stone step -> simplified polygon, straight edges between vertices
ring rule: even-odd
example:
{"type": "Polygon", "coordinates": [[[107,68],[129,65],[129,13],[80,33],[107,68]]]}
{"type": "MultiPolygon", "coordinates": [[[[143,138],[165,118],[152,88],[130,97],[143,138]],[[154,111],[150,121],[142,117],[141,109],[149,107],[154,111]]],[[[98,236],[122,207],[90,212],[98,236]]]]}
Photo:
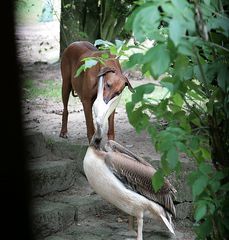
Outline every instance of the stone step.
{"type": "Polygon", "coordinates": [[[76,162],[77,161],[66,159],[62,160],[50,161],[42,161],[32,162],[29,164],[29,168],[31,179],[31,184],[32,192],[33,196],[43,196],[49,193],[57,191],[63,191],[69,189],[74,183],[80,173],[77,171],[76,162]]]}
{"type": "MultiPolygon", "coordinates": [[[[88,219],[88,223],[81,224],[75,225],[74,224],[62,232],[46,237],[44,240],[109,240],[136,240],[137,233],[136,232],[137,228],[135,231],[128,231],[127,223],[113,221],[113,222],[109,220],[113,217],[109,215],[104,219],[88,219]]],[[[159,227],[156,223],[148,222],[143,224],[143,239],[146,240],[191,240],[195,240],[196,237],[193,231],[189,226],[183,227],[179,227],[175,232],[175,236],[169,233],[167,229],[159,227]]]]}
{"type": "Polygon", "coordinates": [[[39,158],[45,157],[49,151],[48,151],[45,138],[42,133],[38,132],[30,131],[25,131],[25,135],[26,151],[27,158],[30,160],[34,159],[39,158]]]}
{"type": "Polygon", "coordinates": [[[77,194],[73,195],[65,195],[60,197],[58,193],[53,195],[45,198],[36,198],[33,202],[32,224],[33,232],[35,236],[35,239],[43,239],[56,233],[62,232],[70,226],[75,223],[76,224],[91,215],[95,215],[99,208],[104,208],[104,204],[107,205],[97,194],[80,197],[77,194]]]}
{"type": "MultiPolygon", "coordinates": [[[[34,202],[34,208],[33,220],[34,232],[36,236],[36,240],[62,240],[83,239],[87,240],[96,239],[125,239],[130,238],[128,230],[128,215],[124,213],[106,201],[102,199],[99,195],[91,193],[80,197],[79,193],[72,194],[66,191],[64,192],[48,195],[43,198],[37,198],[34,202]]],[[[151,219],[145,219],[144,222],[145,239],[166,239],[176,239],[180,240],[187,239],[195,239],[193,232],[191,229],[192,223],[189,219],[177,216],[179,217],[174,222],[176,234],[176,238],[173,238],[164,225],[159,225],[151,219]]],[[[81,187],[85,189],[87,187],[83,186],[81,187]]],[[[89,188],[88,192],[92,192],[89,188]]]]}
{"type": "Polygon", "coordinates": [[[32,227],[32,228],[35,239],[42,239],[53,234],[64,230],[68,227],[75,221],[75,217],[77,212],[75,208],[71,205],[58,202],[52,202],[45,200],[37,200],[33,202],[32,227]]]}
{"type": "Polygon", "coordinates": [[[59,191],[63,191],[69,189],[77,180],[80,177],[78,176],[83,174],[83,166],[82,162],[86,151],[86,146],[81,146],[70,144],[67,142],[57,142],[50,139],[46,139],[42,133],[30,131],[27,131],[25,135],[26,136],[27,154],[29,166],[28,170],[30,171],[31,183],[32,192],[33,196],[43,196],[52,192],[59,191]]]}
{"type": "MultiPolygon", "coordinates": [[[[122,212],[110,204],[103,200],[97,194],[82,197],[72,196],[67,196],[61,199],[62,204],[67,204],[75,207],[76,212],[75,216],[75,220],[70,226],[63,230],[45,237],[44,240],[73,240],[77,239],[84,240],[119,240],[136,239],[136,232],[128,232],[128,215],[122,212]]],[[[164,225],[160,225],[153,220],[145,218],[143,228],[143,235],[145,240],[155,239],[160,240],[172,239],[183,240],[185,239],[194,240],[195,236],[192,230],[190,221],[182,221],[178,222],[174,221],[176,236],[173,236],[164,225]]],[[[135,223],[135,230],[136,228],[136,221],[135,223]]]]}

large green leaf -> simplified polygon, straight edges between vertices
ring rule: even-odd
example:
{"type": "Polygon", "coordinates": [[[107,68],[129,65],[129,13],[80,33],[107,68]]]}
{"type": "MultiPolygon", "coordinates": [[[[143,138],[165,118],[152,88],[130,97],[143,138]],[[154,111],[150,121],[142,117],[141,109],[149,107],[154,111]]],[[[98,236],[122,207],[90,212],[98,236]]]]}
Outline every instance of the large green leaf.
{"type": "Polygon", "coordinates": [[[197,179],[196,180],[193,184],[192,189],[193,196],[195,199],[195,197],[200,195],[205,189],[207,185],[209,180],[207,176],[205,175],[199,175],[201,176],[197,179]]]}
{"type": "Polygon", "coordinates": [[[147,38],[147,36],[152,30],[157,28],[159,24],[160,16],[158,9],[158,7],[153,4],[146,4],[141,7],[140,8],[137,13],[134,17],[132,21],[132,27],[134,35],[137,41],[142,42],[147,38]]]}
{"type": "Polygon", "coordinates": [[[136,53],[132,55],[131,55],[128,61],[125,63],[124,68],[131,68],[136,65],[138,64],[142,64],[143,62],[143,54],[141,53],[136,53]]]}
{"type": "Polygon", "coordinates": [[[153,92],[155,88],[155,85],[151,83],[146,83],[148,84],[144,84],[139,86],[135,88],[135,92],[132,95],[132,101],[134,104],[138,102],[142,101],[142,100],[144,96],[144,94],[149,94],[153,92]]]}
{"type": "Polygon", "coordinates": [[[199,169],[204,175],[207,175],[211,173],[212,171],[212,167],[208,164],[207,164],[204,162],[202,162],[201,164],[200,162],[199,169]]]}
{"type": "Polygon", "coordinates": [[[177,94],[174,94],[172,98],[175,105],[181,107],[182,107],[183,103],[184,103],[184,99],[182,97],[179,93],[175,93],[177,94]]]}
{"type": "Polygon", "coordinates": [[[212,17],[210,18],[208,22],[208,26],[210,30],[212,29],[216,29],[222,33],[227,37],[229,37],[229,26],[228,21],[229,23],[229,18],[225,16],[221,15],[222,16],[212,17]]]}
{"type": "Polygon", "coordinates": [[[149,70],[153,77],[156,79],[162,74],[166,72],[167,71],[170,64],[170,55],[168,50],[165,44],[158,44],[158,45],[152,48],[146,53],[145,58],[145,62],[146,60],[149,64],[149,70]]]}
{"type": "Polygon", "coordinates": [[[183,55],[193,57],[194,55],[192,46],[191,42],[183,38],[184,39],[180,39],[179,45],[178,48],[178,52],[183,55]]]}
{"type": "Polygon", "coordinates": [[[181,10],[183,10],[186,6],[187,8],[187,4],[188,5],[186,0],[173,0],[171,1],[174,6],[181,10]]]}
{"type": "Polygon", "coordinates": [[[191,75],[192,76],[192,72],[188,73],[190,74],[188,77],[187,74],[187,69],[189,64],[189,60],[188,57],[183,55],[179,54],[175,61],[175,66],[174,73],[178,78],[182,80],[186,77],[186,78],[190,79],[191,75]]]}
{"type": "Polygon", "coordinates": [[[156,192],[163,186],[164,182],[164,178],[163,173],[161,169],[159,169],[159,171],[158,169],[154,175],[153,174],[152,181],[152,185],[155,192],[156,192]]]}
{"type": "Polygon", "coordinates": [[[175,46],[178,46],[180,42],[182,37],[184,37],[186,29],[184,25],[183,26],[182,22],[177,19],[172,19],[169,24],[169,36],[174,43],[175,46]]]}
{"type": "Polygon", "coordinates": [[[170,169],[174,170],[176,167],[178,163],[178,156],[179,158],[177,150],[174,146],[170,148],[167,154],[167,158],[168,164],[170,168],[170,169]]]}
{"type": "Polygon", "coordinates": [[[203,204],[199,204],[196,209],[195,212],[195,219],[197,222],[201,220],[205,215],[207,211],[207,207],[206,204],[202,203],[203,204]]]}

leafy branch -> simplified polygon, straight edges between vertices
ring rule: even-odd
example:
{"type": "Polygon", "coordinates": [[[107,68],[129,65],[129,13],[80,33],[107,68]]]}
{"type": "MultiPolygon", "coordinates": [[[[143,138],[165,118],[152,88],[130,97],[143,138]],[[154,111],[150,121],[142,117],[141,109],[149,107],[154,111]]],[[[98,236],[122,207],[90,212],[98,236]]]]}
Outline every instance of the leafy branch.
{"type": "MultiPolygon", "coordinates": [[[[197,239],[226,239],[228,235],[229,217],[225,210],[229,207],[228,197],[229,193],[229,163],[228,159],[229,153],[229,97],[228,40],[229,32],[227,11],[229,4],[224,1],[201,1],[172,0],[170,1],[141,1],[127,21],[127,28],[131,29],[138,47],[146,40],[154,40],[154,46],[143,52],[133,54],[126,63],[126,67],[140,66],[143,74],[149,74],[155,79],[159,81],[161,86],[168,89],[168,96],[157,101],[150,100],[147,96],[149,91],[146,86],[138,87],[132,97],[132,101],[126,104],[129,121],[135,128],[137,132],[147,129],[149,133],[157,151],[161,153],[161,167],[152,179],[152,186],[157,192],[163,184],[163,177],[174,171],[179,172],[180,162],[178,152],[184,152],[195,162],[198,170],[191,172],[189,182],[192,189],[194,208],[194,216],[197,239]],[[168,122],[165,128],[158,129],[149,121],[153,113],[159,121],[164,119],[168,122]],[[167,77],[159,80],[161,75],[166,73],[167,77]]],[[[155,89],[150,87],[152,95],[155,89]]]]}

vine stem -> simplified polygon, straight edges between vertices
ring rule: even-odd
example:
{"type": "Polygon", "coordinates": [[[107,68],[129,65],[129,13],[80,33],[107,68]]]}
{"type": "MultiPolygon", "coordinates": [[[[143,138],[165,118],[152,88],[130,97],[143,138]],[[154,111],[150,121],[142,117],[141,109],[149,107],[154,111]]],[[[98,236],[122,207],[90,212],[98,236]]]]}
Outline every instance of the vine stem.
{"type": "Polygon", "coordinates": [[[229,49],[226,48],[220,45],[213,42],[210,42],[208,41],[209,44],[213,46],[217,47],[227,52],[229,52],[229,49]]]}

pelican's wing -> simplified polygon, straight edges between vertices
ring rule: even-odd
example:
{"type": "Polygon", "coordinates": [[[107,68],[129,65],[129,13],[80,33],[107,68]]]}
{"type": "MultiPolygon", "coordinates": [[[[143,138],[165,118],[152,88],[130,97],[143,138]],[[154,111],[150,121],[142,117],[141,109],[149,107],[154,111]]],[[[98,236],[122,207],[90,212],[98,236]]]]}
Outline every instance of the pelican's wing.
{"type": "Polygon", "coordinates": [[[175,208],[173,201],[174,189],[171,185],[168,180],[165,180],[164,186],[157,192],[154,192],[152,186],[152,177],[156,171],[151,165],[146,165],[127,155],[119,152],[108,151],[105,157],[105,162],[109,168],[113,173],[125,186],[127,188],[159,204],[163,207],[175,217],[176,213],[175,208]]]}
{"type": "Polygon", "coordinates": [[[152,165],[146,161],[141,157],[136,155],[136,154],[132,152],[128,149],[124,147],[120,144],[116,142],[113,140],[111,140],[107,141],[107,142],[105,146],[105,151],[110,152],[117,152],[125,154],[131,158],[134,158],[132,159],[142,163],[143,164],[147,166],[153,167],[152,166],[152,165]]]}

